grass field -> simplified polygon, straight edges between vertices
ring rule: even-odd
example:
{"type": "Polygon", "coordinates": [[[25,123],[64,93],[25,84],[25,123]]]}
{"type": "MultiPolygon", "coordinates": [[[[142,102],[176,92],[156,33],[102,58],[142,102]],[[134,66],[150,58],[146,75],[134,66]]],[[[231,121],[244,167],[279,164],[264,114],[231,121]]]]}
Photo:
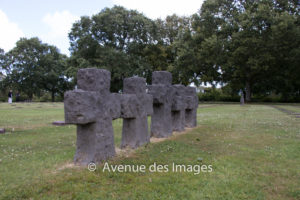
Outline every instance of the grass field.
{"type": "Polygon", "coordinates": [[[300,106],[285,105],[278,105],[277,107],[285,109],[289,111],[295,112],[296,113],[300,113],[300,106]]]}
{"type": "MultiPolygon", "coordinates": [[[[108,162],[116,166],[123,164],[149,166],[154,163],[171,166],[173,163],[187,165],[212,165],[213,172],[202,172],[196,175],[192,172],[156,172],[124,173],[102,172],[103,165],[97,167],[97,171],[91,172],[85,167],[77,167],[71,164],[75,152],[76,130],[75,126],[56,127],[50,124],[54,121],[63,120],[63,103],[29,103],[9,105],[3,102],[0,106],[0,128],[6,128],[8,133],[0,136],[0,199],[196,199],[287,199],[300,199],[300,118],[295,118],[267,105],[250,105],[240,106],[236,104],[208,104],[200,105],[198,111],[198,127],[187,131],[183,134],[178,134],[164,141],[149,144],[133,152],[125,152],[108,162]]],[[[116,147],[120,145],[122,120],[113,121],[116,147]]],[[[291,111],[299,113],[300,104],[281,105],[291,111]]]]}

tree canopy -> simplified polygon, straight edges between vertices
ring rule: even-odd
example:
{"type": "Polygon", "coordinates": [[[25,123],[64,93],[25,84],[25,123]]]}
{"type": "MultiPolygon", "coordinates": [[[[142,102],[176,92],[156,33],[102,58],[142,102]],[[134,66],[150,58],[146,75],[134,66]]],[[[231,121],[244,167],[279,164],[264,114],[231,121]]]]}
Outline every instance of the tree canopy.
{"type": "Polygon", "coordinates": [[[5,68],[8,74],[5,80],[5,84],[9,87],[13,87],[20,91],[24,92],[30,100],[35,95],[39,96],[42,90],[50,92],[52,96],[52,100],[53,102],[56,94],[62,94],[68,87],[67,79],[64,73],[66,66],[66,61],[67,57],[59,53],[58,49],[56,47],[46,44],[42,43],[38,38],[32,38],[30,39],[22,38],[16,43],[16,47],[10,51],[6,53],[6,58],[3,65],[5,68]]]}
{"type": "Polygon", "coordinates": [[[152,45],[157,42],[156,33],[156,27],[154,22],[136,11],[132,10],[126,10],[125,8],[118,6],[111,8],[106,8],[99,13],[91,17],[81,17],[80,21],[76,22],[73,26],[69,35],[71,46],[70,50],[72,54],[71,61],[74,73],[80,68],[92,67],[105,68],[111,71],[112,77],[112,91],[116,91],[120,90],[124,78],[129,76],[136,75],[147,77],[152,72],[151,67],[147,61],[145,54],[149,55],[149,51],[155,51],[152,45]]]}
{"type": "MultiPolygon", "coordinates": [[[[240,88],[245,88],[246,94],[246,100],[250,101],[253,93],[260,94],[267,94],[271,92],[280,93],[284,95],[299,95],[299,62],[300,54],[299,2],[286,0],[281,1],[267,0],[254,0],[250,1],[238,0],[233,1],[223,0],[207,0],[203,4],[199,13],[193,16],[193,28],[196,34],[192,34],[192,41],[187,49],[192,49],[180,56],[178,60],[187,61],[183,58],[196,51],[195,58],[199,60],[194,68],[196,73],[204,80],[210,80],[221,81],[230,85],[237,90],[240,88]]],[[[183,40],[182,43],[187,44],[183,40]]]]}
{"type": "Polygon", "coordinates": [[[161,19],[152,20],[135,10],[129,10],[119,6],[104,9],[92,16],[82,16],[80,20],[74,23],[69,34],[71,56],[67,57],[59,53],[56,47],[43,43],[37,38],[27,39],[23,38],[18,41],[15,48],[6,53],[0,48],[0,58],[1,70],[6,72],[7,76],[3,82],[6,88],[12,86],[26,93],[30,98],[44,91],[51,93],[53,101],[55,96],[62,93],[76,84],[76,74],[78,69],[90,67],[105,68],[112,72],[111,91],[116,92],[121,91],[124,77],[137,76],[146,77],[147,83],[151,84],[151,75],[154,70],[167,70],[173,74],[173,83],[180,83],[186,85],[193,83],[197,85],[209,83],[214,86],[218,84],[225,85],[224,90],[236,95],[241,88],[246,94],[246,100],[250,101],[253,96],[264,96],[272,94],[280,94],[285,101],[300,99],[300,23],[299,0],[233,0],[205,0],[198,13],[191,16],[178,16],[174,14],[161,19]]]}

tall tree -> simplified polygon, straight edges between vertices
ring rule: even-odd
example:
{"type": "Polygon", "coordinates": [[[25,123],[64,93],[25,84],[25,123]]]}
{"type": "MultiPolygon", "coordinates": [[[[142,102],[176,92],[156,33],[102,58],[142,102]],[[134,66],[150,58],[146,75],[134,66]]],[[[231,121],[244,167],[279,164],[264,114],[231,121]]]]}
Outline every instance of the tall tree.
{"type": "Polygon", "coordinates": [[[271,51],[275,58],[274,62],[275,67],[270,78],[272,78],[271,85],[275,90],[276,92],[281,93],[284,98],[283,100],[289,100],[288,97],[300,97],[300,69],[299,65],[300,61],[300,17],[299,12],[297,17],[290,14],[291,12],[280,12],[275,15],[274,19],[274,23],[272,25],[272,43],[270,47],[271,51]]]}
{"type": "Polygon", "coordinates": [[[193,67],[196,61],[192,55],[196,52],[190,51],[191,37],[191,17],[181,17],[174,14],[169,16],[168,16],[163,20],[160,19],[156,20],[157,27],[157,31],[163,48],[165,62],[164,63],[165,66],[164,69],[172,72],[173,76],[173,83],[181,83],[186,85],[191,82],[195,82],[194,76],[193,67]]]}
{"type": "Polygon", "coordinates": [[[58,95],[63,96],[64,92],[69,89],[71,89],[72,86],[67,79],[66,73],[65,71],[67,68],[67,57],[64,55],[59,53],[58,49],[55,47],[46,45],[47,53],[46,53],[40,58],[40,62],[39,64],[40,68],[38,72],[41,77],[39,84],[40,88],[41,88],[51,93],[51,99],[53,103],[55,100],[55,96],[58,95]]]}
{"type": "Polygon", "coordinates": [[[0,94],[4,92],[5,92],[4,89],[3,81],[4,77],[4,73],[5,69],[4,65],[6,58],[4,50],[0,48],[0,94]]]}
{"type": "MultiPolygon", "coordinates": [[[[249,1],[239,0],[230,1],[226,0],[207,0],[204,3],[199,14],[194,22],[196,32],[195,37],[203,38],[207,41],[216,39],[215,48],[219,55],[211,54],[215,59],[216,63],[211,63],[212,67],[219,66],[223,81],[229,83],[236,87],[241,87],[245,88],[246,94],[246,100],[250,102],[252,93],[265,93],[273,90],[280,91],[280,89],[275,87],[276,83],[276,76],[286,79],[278,72],[283,70],[283,62],[285,66],[294,66],[298,62],[297,57],[299,57],[299,22],[299,2],[286,0],[281,1],[267,0],[253,0],[249,1]],[[294,44],[291,43],[290,37],[294,37],[294,44]],[[276,27],[278,23],[281,24],[281,29],[276,27]],[[274,74],[273,78],[269,74],[274,74]]],[[[287,70],[286,73],[292,76],[292,70],[287,70]]],[[[211,56],[209,56],[204,60],[209,60],[211,56]]],[[[290,82],[289,86],[295,84],[290,82]]]]}
{"type": "Polygon", "coordinates": [[[25,39],[27,38],[21,38],[16,44],[14,48],[6,54],[6,58],[5,65],[7,72],[6,83],[23,92],[24,92],[31,100],[34,94],[39,96],[42,91],[46,91],[50,92],[52,97],[52,101],[54,101],[55,95],[58,93],[63,93],[63,91],[67,89],[67,81],[63,71],[67,68],[65,63],[66,57],[60,54],[57,48],[43,43],[37,38],[25,39]]]}
{"type": "Polygon", "coordinates": [[[109,69],[112,75],[112,91],[119,91],[123,82],[123,78],[128,76],[137,75],[148,77],[151,70],[151,65],[146,61],[145,52],[151,50],[151,45],[155,44],[156,40],[156,30],[154,22],[143,15],[134,10],[127,10],[124,8],[119,6],[115,6],[112,8],[106,8],[99,13],[91,17],[82,17],[80,21],[76,22],[73,26],[69,36],[71,44],[71,63],[76,67],[72,69],[74,71],[81,67],[99,67],[109,69]]]}
{"type": "Polygon", "coordinates": [[[192,82],[198,85],[202,82],[207,83],[216,84],[214,83],[220,79],[218,60],[219,49],[219,45],[218,38],[215,36],[210,34],[206,35],[202,30],[201,32],[198,24],[199,20],[199,16],[195,14],[189,20],[188,24],[185,28],[180,31],[175,41],[172,45],[175,50],[174,60],[172,69],[174,78],[175,81],[186,85],[192,83],[192,82]]]}

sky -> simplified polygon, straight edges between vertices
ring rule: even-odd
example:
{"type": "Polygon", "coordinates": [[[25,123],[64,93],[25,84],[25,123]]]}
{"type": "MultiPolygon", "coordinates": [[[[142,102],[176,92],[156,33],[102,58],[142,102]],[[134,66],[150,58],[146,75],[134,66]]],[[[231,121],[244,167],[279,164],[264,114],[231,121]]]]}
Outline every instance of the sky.
{"type": "Polygon", "coordinates": [[[115,5],[121,5],[128,9],[135,9],[152,19],[160,18],[164,19],[168,15],[176,14],[182,16],[189,16],[199,11],[203,0],[186,0],[182,1],[166,0],[0,0],[0,47],[6,52],[15,47],[15,43],[22,37],[30,38],[33,37],[38,37],[44,43],[57,46],[63,54],[69,55],[69,43],[68,34],[71,29],[73,23],[80,19],[81,16],[91,16],[98,13],[106,7],[112,8],[115,5]]]}

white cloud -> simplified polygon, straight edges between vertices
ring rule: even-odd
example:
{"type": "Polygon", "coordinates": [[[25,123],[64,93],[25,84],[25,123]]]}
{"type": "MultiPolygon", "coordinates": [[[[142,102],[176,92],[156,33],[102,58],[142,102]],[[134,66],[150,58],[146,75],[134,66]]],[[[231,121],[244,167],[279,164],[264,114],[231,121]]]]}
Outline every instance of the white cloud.
{"type": "Polygon", "coordinates": [[[44,24],[48,25],[49,31],[45,34],[41,35],[41,37],[42,41],[56,46],[60,49],[62,53],[69,54],[68,47],[69,49],[69,43],[68,34],[70,31],[73,23],[77,20],[79,20],[79,17],[72,14],[69,11],[65,10],[61,12],[56,12],[51,14],[49,13],[44,16],[42,20],[44,24]]]}
{"type": "Polygon", "coordinates": [[[15,43],[21,38],[19,37],[24,37],[24,34],[17,24],[10,21],[7,16],[4,12],[0,10],[0,25],[1,29],[0,34],[0,48],[4,49],[6,52],[10,50],[15,47],[15,43]]]}
{"type": "Polygon", "coordinates": [[[185,0],[183,1],[165,0],[117,0],[112,0],[113,4],[123,6],[129,9],[135,9],[143,13],[148,17],[152,18],[153,19],[160,18],[164,18],[168,15],[176,14],[182,16],[182,15],[187,16],[191,15],[197,12],[200,8],[203,2],[203,0],[185,0]]]}

